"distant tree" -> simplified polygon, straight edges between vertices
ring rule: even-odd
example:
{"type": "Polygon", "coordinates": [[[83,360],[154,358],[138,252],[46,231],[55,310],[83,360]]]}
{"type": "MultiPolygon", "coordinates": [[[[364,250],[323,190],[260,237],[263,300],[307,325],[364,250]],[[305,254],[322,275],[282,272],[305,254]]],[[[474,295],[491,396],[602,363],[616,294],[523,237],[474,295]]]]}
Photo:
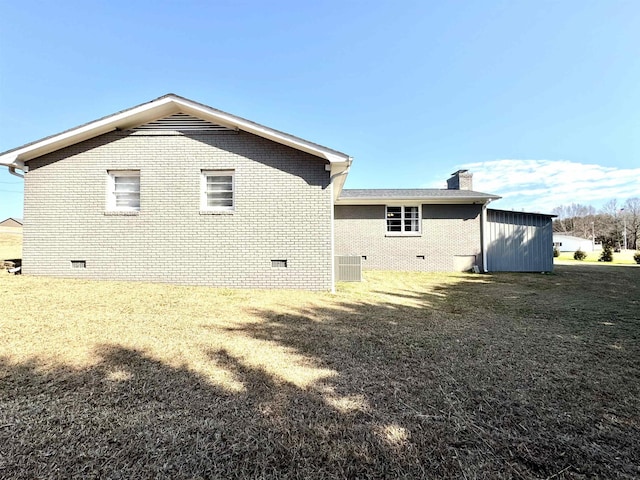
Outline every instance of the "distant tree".
{"type": "Polygon", "coordinates": [[[592,238],[592,223],[594,220],[596,211],[594,207],[587,205],[572,203],[573,204],[556,207],[551,212],[558,217],[553,221],[554,232],[563,233],[569,235],[577,236],[583,238],[592,238]]]}
{"type": "Polygon", "coordinates": [[[626,222],[627,232],[627,241],[629,249],[639,249],[638,238],[640,235],[640,197],[632,197],[634,198],[627,199],[624,205],[623,218],[626,222]]]}
{"type": "Polygon", "coordinates": [[[608,242],[612,245],[619,246],[622,242],[622,230],[620,218],[620,208],[621,208],[616,199],[612,199],[604,204],[601,209],[601,213],[603,222],[602,231],[602,235],[605,242],[608,242]]]}
{"type": "Polygon", "coordinates": [[[553,220],[553,232],[590,239],[597,243],[609,243],[617,248],[624,244],[624,228],[626,223],[627,243],[629,249],[640,249],[640,197],[634,197],[626,200],[624,204],[620,204],[616,199],[612,199],[605,203],[597,213],[593,206],[575,203],[558,206],[552,209],[552,213],[558,217],[553,220]]]}

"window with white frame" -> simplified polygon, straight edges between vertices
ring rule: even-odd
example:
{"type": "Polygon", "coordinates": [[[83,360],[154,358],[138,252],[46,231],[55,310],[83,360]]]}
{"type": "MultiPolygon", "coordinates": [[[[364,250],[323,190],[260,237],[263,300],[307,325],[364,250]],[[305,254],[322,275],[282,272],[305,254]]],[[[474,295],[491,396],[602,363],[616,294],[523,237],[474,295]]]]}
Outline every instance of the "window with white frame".
{"type": "Polygon", "coordinates": [[[232,211],[234,208],[234,170],[202,170],[201,206],[201,210],[210,211],[232,211]]]}
{"type": "Polygon", "coordinates": [[[140,210],[140,170],[112,170],[108,172],[107,199],[107,210],[112,211],[131,211],[135,212],[140,210]]]}
{"type": "Polygon", "coordinates": [[[420,233],[420,206],[386,206],[386,230],[389,235],[401,235],[405,234],[412,235],[416,235],[420,233]]]}

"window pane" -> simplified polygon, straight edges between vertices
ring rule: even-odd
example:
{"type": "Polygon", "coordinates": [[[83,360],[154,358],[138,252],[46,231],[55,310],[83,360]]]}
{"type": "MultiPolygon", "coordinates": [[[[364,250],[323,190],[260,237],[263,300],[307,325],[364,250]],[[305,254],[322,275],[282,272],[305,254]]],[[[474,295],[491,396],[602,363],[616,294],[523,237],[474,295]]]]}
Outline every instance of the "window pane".
{"type": "Polygon", "coordinates": [[[114,186],[113,196],[115,207],[119,209],[140,209],[140,179],[139,174],[132,173],[131,175],[123,175],[113,174],[113,188],[114,186]]]}
{"type": "Polygon", "coordinates": [[[224,175],[226,176],[207,176],[207,183],[226,183],[230,184],[232,180],[232,177],[228,175],[224,175]]]}
{"type": "Polygon", "coordinates": [[[225,208],[229,207],[233,208],[233,183],[234,175],[227,171],[213,172],[209,172],[203,171],[204,179],[204,183],[203,208],[225,208]]]}
{"type": "Polygon", "coordinates": [[[232,199],[208,199],[207,202],[207,206],[210,207],[232,207],[233,205],[232,199]]]}
{"type": "Polygon", "coordinates": [[[233,193],[231,192],[217,192],[213,193],[207,193],[207,198],[210,199],[232,199],[233,197],[233,193]]]}
{"type": "Polygon", "coordinates": [[[217,191],[231,191],[231,184],[207,184],[207,190],[208,192],[217,191]]]}
{"type": "Polygon", "coordinates": [[[122,192],[140,192],[139,185],[125,184],[118,184],[115,186],[115,190],[117,193],[122,192]]]}
{"type": "Polygon", "coordinates": [[[140,202],[139,194],[131,193],[126,194],[116,194],[116,207],[122,207],[139,208],[140,202]]]}
{"type": "Polygon", "coordinates": [[[419,231],[418,207],[405,207],[405,220],[404,225],[405,231],[410,231],[415,232],[419,231]]]}
{"type": "Polygon", "coordinates": [[[396,220],[392,219],[391,220],[387,220],[387,231],[394,232],[400,232],[401,230],[401,220],[399,219],[396,220]]]}
{"type": "Polygon", "coordinates": [[[417,219],[415,220],[409,219],[405,219],[405,224],[404,222],[405,230],[406,231],[411,231],[415,232],[419,231],[419,224],[417,219]]]}
{"type": "Polygon", "coordinates": [[[394,217],[400,218],[401,216],[401,211],[402,207],[387,207],[387,218],[396,218],[394,217]]]}
{"type": "Polygon", "coordinates": [[[387,223],[387,231],[392,232],[398,232],[402,231],[402,223],[401,218],[402,207],[386,207],[387,223]]]}
{"type": "Polygon", "coordinates": [[[418,217],[418,207],[405,207],[405,218],[417,219],[418,217]]]}

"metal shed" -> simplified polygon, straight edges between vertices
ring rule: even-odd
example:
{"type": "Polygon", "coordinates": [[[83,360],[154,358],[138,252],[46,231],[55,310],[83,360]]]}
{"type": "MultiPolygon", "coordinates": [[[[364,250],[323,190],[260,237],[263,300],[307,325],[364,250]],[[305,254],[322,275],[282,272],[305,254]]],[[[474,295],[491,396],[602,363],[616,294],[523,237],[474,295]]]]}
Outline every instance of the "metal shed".
{"type": "Polygon", "coordinates": [[[514,272],[548,272],[553,270],[553,240],[552,215],[491,209],[487,209],[487,221],[486,225],[487,241],[487,270],[491,272],[505,271],[514,272]]]}

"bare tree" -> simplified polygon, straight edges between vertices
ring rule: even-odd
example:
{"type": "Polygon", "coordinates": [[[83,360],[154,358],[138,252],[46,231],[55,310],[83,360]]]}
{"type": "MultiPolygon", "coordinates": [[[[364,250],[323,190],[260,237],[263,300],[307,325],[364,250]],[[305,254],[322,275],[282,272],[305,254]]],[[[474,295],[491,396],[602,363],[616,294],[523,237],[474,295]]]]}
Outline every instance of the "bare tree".
{"type": "Polygon", "coordinates": [[[624,206],[623,217],[626,221],[627,240],[628,248],[635,249],[639,249],[638,241],[638,237],[640,234],[640,197],[634,197],[626,200],[624,206]]]}
{"type": "Polygon", "coordinates": [[[553,223],[554,232],[586,238],[620,247],[624,244],[624,233],[626,224],[627,246],[631,249],[640,249],[640,197],[634,197],[626,200],[624,204],[620,204],[616,199],[610,200],[603,205],[598,213],[593,206],[574,203],[567,205],[563,205],[553,208],[552,213],[557,216],[553,223]]]}
{"type": "Polygon", "coordinates": [[[592,234],[592,230],[591,226],[595,216],[595,208],[591,206],[573,203],[572,204],[555,207],[551,212],[558,216],[554,223],[554,231],[585,238],[591,238],[592,234]]]}

